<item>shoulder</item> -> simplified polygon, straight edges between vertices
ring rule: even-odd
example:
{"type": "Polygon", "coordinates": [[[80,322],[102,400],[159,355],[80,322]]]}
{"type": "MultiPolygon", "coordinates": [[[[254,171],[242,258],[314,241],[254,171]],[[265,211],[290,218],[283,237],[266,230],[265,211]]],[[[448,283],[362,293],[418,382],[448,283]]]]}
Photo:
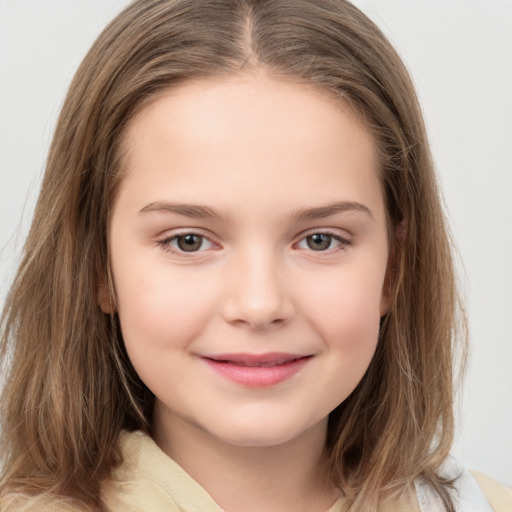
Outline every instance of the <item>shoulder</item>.
{"type": "MultiPolygon", "coordinates": [[[[490,478],[479,473],[470,471],[453,458],[449,458],[442,467],[441,473],[444,477],[453,482],[453,487],[448,491],[457,512],[512,512],[512,490],[490,478]]],[[[417,480],[416,485],[417,496],[421,512],[428,512],[445,510],[440,498],[425,481],[417,480]]]]}
{"type": "Polygon", "coordinates": [[[506,486],[501,484],[492,478],[476,471],[470,471],[470,473],[475,480],[482,491],[486,498],[493,508],[494,512],[508,512],[512,511],[512,489],[506,486]]]}

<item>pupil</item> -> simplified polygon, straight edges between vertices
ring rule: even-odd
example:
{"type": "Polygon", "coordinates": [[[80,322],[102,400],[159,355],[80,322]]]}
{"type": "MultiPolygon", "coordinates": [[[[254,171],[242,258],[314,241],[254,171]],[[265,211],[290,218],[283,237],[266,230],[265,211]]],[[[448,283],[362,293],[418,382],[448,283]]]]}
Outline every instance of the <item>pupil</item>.
{"type": "Polygon", "coordinates": [[[202,237],[198,235],[191,234],[185,235],[178,238],[178,245],[180,249],[186,252],[191,252],[197,250],[201,247],[202,243],[202,237]]]}
{"type": "Polygon", "coordinates": [[[332,237],[327,234],[314,234],[307,237],[307,243],[309,248],[313,250],[324,250],[330,247],[332,237]]]}

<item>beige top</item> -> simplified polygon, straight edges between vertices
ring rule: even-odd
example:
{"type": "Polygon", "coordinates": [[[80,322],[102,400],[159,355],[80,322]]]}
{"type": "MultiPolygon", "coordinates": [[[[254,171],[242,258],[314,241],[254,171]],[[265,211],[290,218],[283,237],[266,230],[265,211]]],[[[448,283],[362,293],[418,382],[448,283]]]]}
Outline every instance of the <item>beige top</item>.
{"type": "MultiPolygon", "coordinates": [[[[224,512],[211,496],[176,463],[163,452],[150,437],[140,432],[122,433],[120,444],[124,463],[114,471],[112,477],[104,486],[102,492],[102,500],[110,512],[224,512]]],[[[495,512],[512,512],[512,490],[483,475],[472,473],[495,512]]],[[[392,503],[388,503],[379,508],[380,512],[421,512],[415,492],[411,490],[407,495],[392,503]]],[[[340,498],[325,512],[345,512],[349,505],[344,498],[340,498]]]]}

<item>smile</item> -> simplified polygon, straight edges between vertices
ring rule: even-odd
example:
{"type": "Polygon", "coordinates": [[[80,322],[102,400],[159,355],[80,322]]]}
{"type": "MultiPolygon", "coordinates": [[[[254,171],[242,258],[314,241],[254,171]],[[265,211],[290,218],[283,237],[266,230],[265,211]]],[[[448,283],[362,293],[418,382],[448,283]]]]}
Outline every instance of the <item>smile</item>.
{"type": "Polygon", "coordinates": [[[276,385],[290,378],[301,370],[304,366],[313,356],[307,355],[283,353],[268,353],[266,354],[226,354],[202,356],[202,359],[217,373],[229,380],[247,387],[267,387],[276,385]]]}

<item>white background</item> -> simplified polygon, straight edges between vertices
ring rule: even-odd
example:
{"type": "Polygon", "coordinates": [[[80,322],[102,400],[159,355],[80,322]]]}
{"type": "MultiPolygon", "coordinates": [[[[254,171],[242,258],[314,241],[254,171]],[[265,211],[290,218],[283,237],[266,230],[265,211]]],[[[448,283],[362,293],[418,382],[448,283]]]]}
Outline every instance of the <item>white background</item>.
{"type": "MultiPolygon", "coordinates": [[[[454,448],[455,455],[468,465],[512,486],[512,122],[512,0],[355,0],[357,4],[381,27],[398,49],[412,73],[423,106],[456,242],[463,262],[460,266],[466,291],[471,331],[471,362],[459,414],[458,439],[454,448]]],[[[109,19],[126,4],[126,0],[0,0],[0,304],[5,296],[31,216],[54,124],[67,87],[77,66],[96,36],[109,19]]]]}

